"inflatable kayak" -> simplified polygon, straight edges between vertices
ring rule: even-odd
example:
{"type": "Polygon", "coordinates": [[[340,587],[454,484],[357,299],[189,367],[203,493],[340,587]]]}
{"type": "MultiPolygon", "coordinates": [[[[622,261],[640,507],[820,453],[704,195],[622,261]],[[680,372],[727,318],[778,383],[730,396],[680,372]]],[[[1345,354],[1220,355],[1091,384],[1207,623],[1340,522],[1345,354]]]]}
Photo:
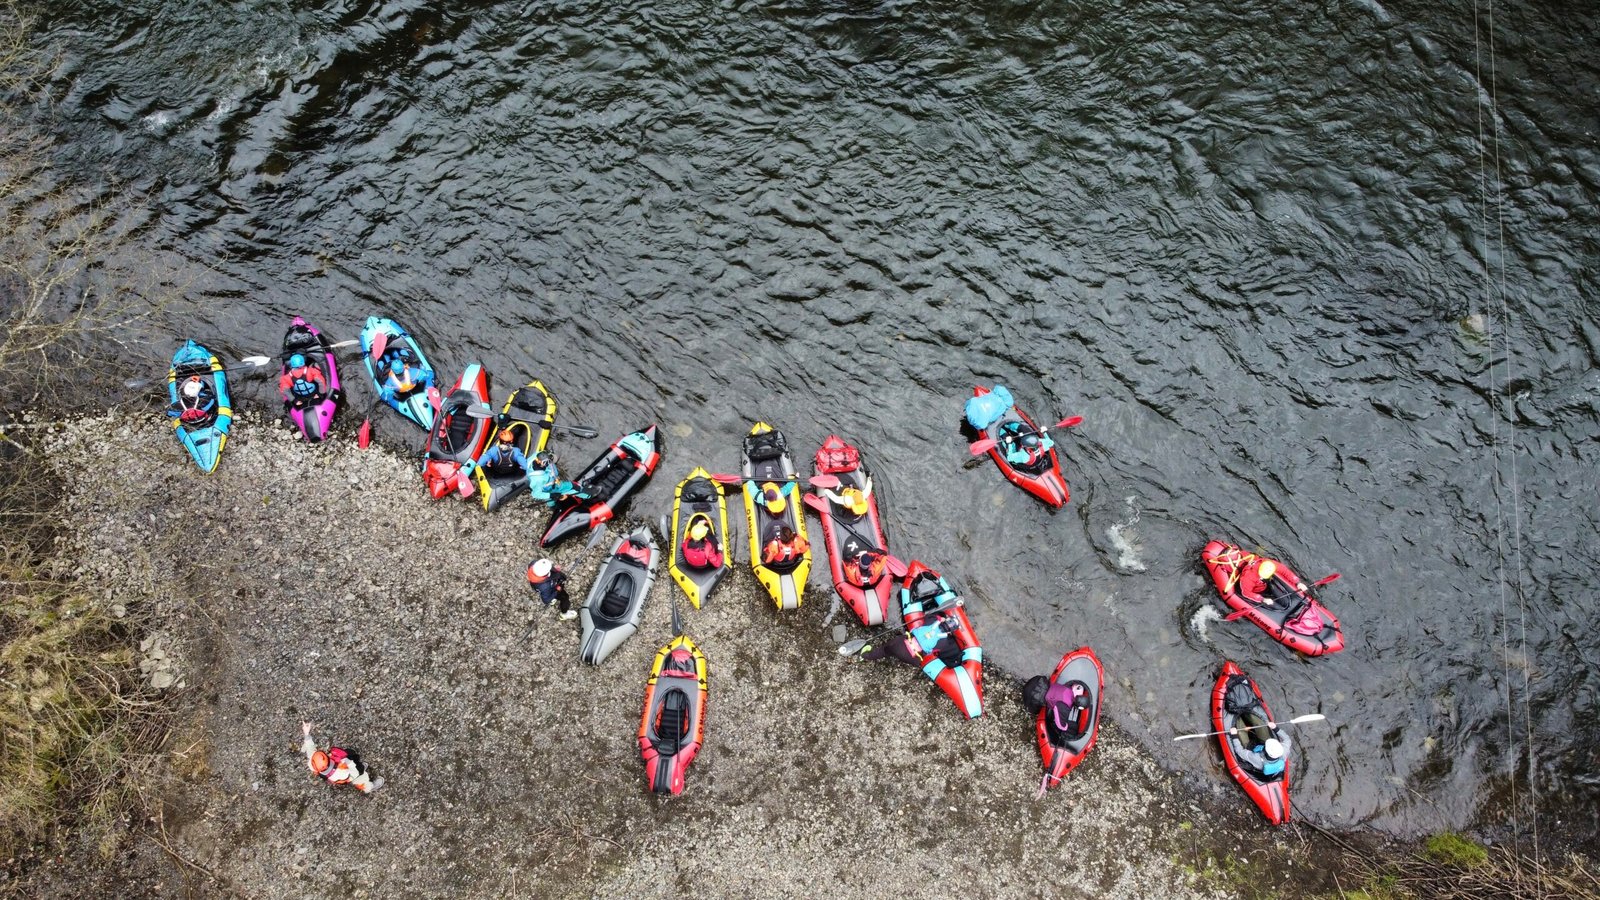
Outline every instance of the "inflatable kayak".
{"type": "Polygon", "coordinates": [[[672,518],[671,537],[674,550],[668,570],[693,605],[698,609],[731,567],[727,552],[728,529],[726,503],[721,487],[705,469],[697,467],[676,487],[672,518]]]}
{"type": "Polygon", "coordinates": [[[941,574],[914,560],[909,566],[900,593],[902,622],[912,641],[910,646],[919,657],[922,671],[933,680],[968,718],[978,718],[983,712],[982,683],[982,649],[958,596],[941,574]]]}
{"type": "Polygon", "coordinates": [[[580,612],[581,629],[580,658],[586,664],[598,665],[637,630],[644,602],[653,583],[659,553],[648,529],[641,529],[615,542],[610,557],[601,569],[580,612]]]}
{"type": "Polygon", "coordinates": [[[177,437],[201,470],[209,474],[216,469],[230,430],[233,416],[225,371],[221,361],[203,345],[188,339],[174,354],[168,376],[170,417],[177,437]]]}
{"type": "Polygon", "coordinates": [[[792,610],[800,606],[811,563],[811,553],[806,538],[806,522],[799,505],[801,494],[784,435],[765,422],[757,422],[742,443],[743,498],[746,510],[753,571],[781,610],[792,610]],[[797,553],[786,553],[770,562],[765,561],[764,548],[777,539],[786,527],[796,534],[795,545],[803,548],[797,553]]]}
{"type": "Polygon", "coordinates": [[[560,503],[541,540],[541,546],[550,547],[575,534],[599,526],[613,517],[616,508],[644,484],[654,472],[661,459],[657,442],[657,426],[653,424],[643,430],[624,435],[573,479],[574,486],[587,497],[570,496],[560,503]]]}
{"type": "MultiPolygon", "coordinates": [[[[514,446],[530,459],[537,453],[543,451],[548,443],[557,408],[556,401],[540,381],[534,380],[510,394],[495,425],[495,429],[509,429],[514,433],[514,446]]],[[[492,512],[529,488],[527,472],[518,466],[512,465],[492,470],[481,466],[474,467],[473,474],[484,510],[492,512]]]]}
{"type": "Polygon", "coordinates": [[[639,747],[645,766],[647,784],[652,792],[675,795],[683,793],[687,769],[703,743],[708,692],[708,666],[703,654],[689,637],[679,636],[657,651],[646,687],[644,707],[638,734],[639,747]]]}
{"type": "Polygon", "coordinates": [[[487,405],[489,389],[487,375],[479,364],[473,363],[466,368],[457,383],[439,405],[435,422],[424,448],[423,480],[433,498],[438,499],[456,490],[470,497],[473,482],[470,477],[462,472],[462,467],[481,455],[493,431],[494,423],[481,412],[487,405]],[[470,415],[471,410],[479,410],[479,416],[470,415]]]}
{"type": "Polygon", "coordinates": [[[401,326],[387,318],[368,317],[360,337],[361,347],[366,367],[376,389],[381,393],[386,386],[392,388],[393,396],[386,400],[396,411],[426,430],[431,430],[440,399],[434,372],[416,342],[401,326]]]}
{"type": "Polygon", "coordinates": [[[1317,656],[1338,652],[1344,648],[1344,639],[1338,619],[1313,597],[1304,583],[1286,564],[1250,553],[1237,546],[1213,539],[1202,550],[1202,559],[1222,599],[1231,610],[1238,612],[1280,642],[1303,654],[1317,656]],[[1263,562],[1272,562],[1276,569],[1274,580],[1282,587],[1272,603],[1263,603],[1261,597],[1246,590],[1260,581],[1256,574],[1263,562]]]}
{"type": "Polygon", "coordinates": [[[1256,684],[1231,660],[1224,665],[1212,692],[1212,715],[1213,729],[1220,732],[1254,726],[1262,736],[1269,734],[1283,744],[1283,771],[1270,776],[1262,773],[1266,758],[1248,747],[1240,735],[1218,734],[1222,754],[1229,772],[1271,823],[1279,825],[1287,823],[1290,817],[1288,752],[1290,744],[1288,736],[1282,730],[1268,731],[1265,723],[1273,721],[1256,684]]]}
{"type": "Polygon", "coordinates": [[[290,419],[303,436],[310,442],[321,442],[325,437],[344,398],[336,360],[321,332],[297,315],[284,336],[280,375],[280,392],[290,419]],[[305,358],[305,366],[299,370],[290,366],[290,360],[297,355],[305,358]],[[321,375],[321,383],[317,382],[316,375],[321,375]]]}
{"type": "Polygon", "coordinates": [[[1045,436],[1034,421],[1011,402],[1009,391],[998,384],[993,392],[981,386],[974,388],[974,399],[967,402],[967,423],[984,436],[997,442],[987,453],[1007,479],[1053,508],[1059,508],[1068,502],[1070,496],[1053,444],[1039,451],[1031,462],[1014,464],[1007,460],[1005,450],[1007,442],[1029,442],[1045,436]]]}
{"type": "Polygon", "coordinates": [[[841,483],[838,488],[805,495],[805,503],[820,517],[826,553],[836,591],[867,626],[881,626],[891,615],[895,585],[886,570],[887,543],[880,523],[876,492],[872,491],[870,473],[860,461],[858,449],[836,435],[829,435],[814,457],[814,473],[836,476],[841,483]],[[864,568],[857,563],[861,554],[870,551],[877,557],[864,568]]]}
{"type": "Polygon", "coordinates": [[[1090,648],[1083,647],[1065,654],[1051,677],[1051,684],[1069,687],[1073,699],[1069,710],[1065,712],[1065,728],[1061,727],[1053,710],[1048,707],[1040,709],[1036,715],[1035,730],[1044,770],[1046,786],[1054,786],[1067,776],[1087,755],[1096,742],[1104,681],[1101,663],[1090,648]]]}

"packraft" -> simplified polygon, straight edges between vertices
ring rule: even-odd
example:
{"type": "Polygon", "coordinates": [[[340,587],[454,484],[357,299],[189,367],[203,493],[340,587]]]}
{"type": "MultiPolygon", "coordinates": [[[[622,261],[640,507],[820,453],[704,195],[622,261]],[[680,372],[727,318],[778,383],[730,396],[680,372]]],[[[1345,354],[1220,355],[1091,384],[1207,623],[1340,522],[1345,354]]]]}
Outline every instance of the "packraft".
{"type": "Polygon", "coordinates": [[[1344,648],[1344,638],[1338,618],[1310,594],[1309,589],[1286,563],[1249,553],[1237,546],[1213,539],[1202,549],[1202,560],[1219,594],[1228,607],[1253,623],[1281,643],[1309,656],[1319,656],[1338,652],[1344,648]],[[1246,572],[1266,561],[1274,562],[1277,570],[1274,580],[1284,584],[1290,594],[1269,605],[1261,603],[1259,598],[1247,597],[1240,584],[1246,572]]]}
{"type": "Polygon", "coordinates": [[[600,571],[580,612],[581,629],[580,658],[585,664],[598,665],[637,630],[644,602],[653,584],[659,553],[648,529],[640,529],[614,543],[609,558],[600,571]]]}
{"type": "Polygon", "coordinates": [[[727,542],[728,532],[726,501],[721,487],[704,468],[697,467],[676,487],[670,533],[673,547],[669,572],[692,604],[698,609],[731,568],[727,542]],[[703,524],[706,535],[700,540],[693,539],[690,533],[703,524]]]}
{"type": "Polygon", "coordinates": [[[820,475],[831,475],[839,479],[840,487],[805,496],[805,504],[820,517],[824,545],[836,591],[863,623],[869,626],[878,626],[888,621],[893,609],[895,582],[886,570],[887,543],[881,526],[876,493],[871,490],[870,472],[861,464],[859,450],[836,435],[829,435],[814,456],[814,471],[820,475]],[[837,501],[847,495],[860,498],[855,509],[837,501]],[[865,567],[861,563],[863,553],[870,557],[865,567]]]}
{"type": "Polygon", "coordinates": [[[188,339],[174,354],[168,375],[169,405],[168,413],[178,439],[201,470],[209,474],[216,469],[230,430],[233,416],[226,374],[221,361],[204,346],[188,339]],[[199,396],[192,398],[185,395],[184,386],[191,383],[199,385],[199,396]]]}
{"type": "Polygon", "coordinates": [[[751,552],[751,566],[757,578],[781,610],[797,609],[801,602],[811,563],[809,544],[802,553],[770,562],[764,561],[764,550],[785,528],[793,530],[798,543],[807,541],[805,518],[800,509],[801,494],[784,435],[765,422],[757,422],[742,443],[743,492],[751,552]],[[776,494],[774,500],[765,496],[768,489],[776,494]]]}
{"type": "Polygon", "coordinates": [[[1083,647],[1065,654],[1051,676],[1051,683],[1068,688],[1073,697],[1072,708],[1068,711],[1064,725],[1056,721],[1055,711],[1047,705],[1038,711],[1035,720],[1035,732],[1045,774],[1044,787],[1053,787],[1069,774],[1087,755],[1096,742],[1104,684],[1103,671],[1100,662],[1090,648],[1083,647]]]}
{"type": "Polygon", "coordinates": [[[441,402],[423,454],[423,480],[433,498],[438,499],[453,491],[469,497],[474,490],[471,478],[463,472],[463,467],[480,456],[493,431],[493,421],[481,411],[486,408],[489,389],[487,375],[479,364],[473,363],[466,368],[455,386],[441,402]]]}
{"type": "MultiPolygon", "coordinates": [[[[544,450],[549,440],[557,406],[555,399],[540,381],[534,380],[510,394],[495,424],[495,429],[510,429],[513,434],[513,444],[527,459],[544,450]]],[[[529,488],[528,472],[513,463],[490,467],[481,466],[482,457],[480,453],[479,465],[474,467],[473,474],[485,511],[494,511],[529,488]]]]}
{"type": "Polygon", "coordinates": [[[688,636],[678,636],[657,652],[646,687],[644,707],[638,733],[638,741],[648,787],[654,793],[677,795],[683,792],[687,769],[703,743],[708,692],[708,666],[705,656],[688,636]]]}
{"type": "Polygon", "coordinates": [[[996,443],[987,453],[1006,478],[1053,508],[1059,508],[1069,501],[1070,494],[1061,472],[1056,449],[1046,441],[1047,436],[1030,417],[1011,402],[1010,395],[1002,385],[996,385],[993,391],[980,386],[974,388],[974,397],[967,402],[966,415],[969,426],[975,421],[985,421],[983,426],[972,425],[975,430],[996,443]],[[1036,459],[1026,463],[1014,463],[1008,460],[1006,453],[1008,446],[1029,444],[1036,447],[1036,459]]]}
{"type": "Polygon", "coordinates": [[[612,518],[617,508],[647,481],[661,460],[657,442],[657,426],[653,424],[644,429],[624,435],[573,479],[574,487],[586,496],[573,495],[561,500],[541,540],[541,546],[550,547],[573,535],[599,526],[612,518]]]}
{"type": "Polygon", "coordinates": [[[1265,723],[1273,721],[1258,686],[1233,661],[1226,661],[1212,692],[1212,728],[1221,733],[1217,735],[1228,771],[1271,823],[1278,825],[1287,823],[1290,817],[1288,753],[1290,746],[1288,735],[1281,730],[1269,730],[1265,723]],[[1230,735],[1225,732],[1236,727],[1242,731],[1251,727],[1282,742],[1284,755],[1282,771],[1268,776],[1264,771],[1265,757],[1253,749],[1257,740],[1249,734],[1230,735]]]}
{"type": "Polygon", "coordinates": [[[909,564],[900,592],[902,622],[911,639],[911,647],[920,660],[921,669],[956,705],[969,718],[978,718],[983,712],[983,693],[982,648],[957,594],[940,574],[918,561],[909,564]]]}
{"type": "Polygon", "coordinates": [[[284,336],[279,381],[293,376],[289,360],[297,355],[305,358],[307,368],[322,375],[325,385],[317,388],[310,379],[300,378],[298,382],[314,386],[308,391],[298,391],[298,385],[293,386],[283,400],[290,419],[303,436],[310,442],[321,442],[326,436],[344,398],[336,359],[320,331],[297,315],[284,336]]]}
{"type": "Polygon", "coordinates": [[[392,389],[392,396],[385,401],[399,413],[426,430],[432,430],[436,410],[441,398],[435,382],[435,374],[417,343],[400,325],[389,319],[374,316],[367,319],[360,337],[364,362],[375,389],[382,393],[385,386],[392,389]]]}

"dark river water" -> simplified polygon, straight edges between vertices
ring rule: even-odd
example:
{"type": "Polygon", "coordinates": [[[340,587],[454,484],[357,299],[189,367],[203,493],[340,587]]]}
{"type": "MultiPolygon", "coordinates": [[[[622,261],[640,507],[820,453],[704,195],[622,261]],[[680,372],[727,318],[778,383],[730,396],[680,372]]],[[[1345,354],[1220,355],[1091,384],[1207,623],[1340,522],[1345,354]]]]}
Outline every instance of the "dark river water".
{"type": "MultiPolygon", "coordinates": [[[[831,430],[858,442],[880,475],[892,548],[940,568],[964,590],[992,661],[1013,675],[1046,671],[1065,650],[1091,643],[1107,665],[1108,711],[1171,768],[1234,793],[1205,742],[1171,744],[1172,734],[1206,729],[1208,690],[1224,657],[1254,673],[1279,717],[1322,711],[1330,722],[1301,730],[1294,791],[1299,813],[1321,823],[1411,832],[1470,824],[1592,828],[1600,805],[1597,497],[1600,226],[1600,16],[1591,2],[1519,4],[1511,10],[1457,3],[887,2],[502,3],[125,1],[48,3],[39,40],[62,54],[47,87],[65,176],[138,196],[143,232],[192,277],[173,329],[238,355],[275,352],[289,316],[302,312],[339,340],[376,312],[405,322],[448,376],[482,360],[503,389],[537,375],[559,395],[565,419],[616,433],[659,419],[667,461],[634,510],[656,516],[688,468],[735,469],[740,435],[759,417],[787,430],[802,462],[831,430]],[[1347,627],[1347,651],[1302,660],[1247,623],[1220,623],[1197,554],[1212,536],[1270,549],[1311,578],[1343,573],[1324,598],[1347,627]],[[1073,500],[1054,515],[985,466],[969,469],[956,420],[973,383],[1000,380],[1041,420],[1079,413],[1085,423],[1058,436],[1073,500]]],[[[810,617],[832,598],[824,569],[811,577],[810,617]]],[[[177,332],[149,346],[149,368],[162,368],[177,332]]],[[[602,442],[557,444],[580,466],[602,442]]],[[[260,378],[245,396],[273,405],[260,378]]]]}

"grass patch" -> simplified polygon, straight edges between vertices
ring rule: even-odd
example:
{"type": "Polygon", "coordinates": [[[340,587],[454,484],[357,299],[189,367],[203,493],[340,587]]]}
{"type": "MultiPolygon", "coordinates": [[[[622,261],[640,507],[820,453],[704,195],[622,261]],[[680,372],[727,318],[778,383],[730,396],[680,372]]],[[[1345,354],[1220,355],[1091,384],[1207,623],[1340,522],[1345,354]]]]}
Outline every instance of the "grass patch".
{"type": "Polygon", "coordinates": [[[1429,837],[1425,842],[1424,853],[1430,860],[1445,866],[1461,869],[1471,869],[1487,864],[1489,857],[1485,847],[1455,832],[1445,832],[1429,837]]]}

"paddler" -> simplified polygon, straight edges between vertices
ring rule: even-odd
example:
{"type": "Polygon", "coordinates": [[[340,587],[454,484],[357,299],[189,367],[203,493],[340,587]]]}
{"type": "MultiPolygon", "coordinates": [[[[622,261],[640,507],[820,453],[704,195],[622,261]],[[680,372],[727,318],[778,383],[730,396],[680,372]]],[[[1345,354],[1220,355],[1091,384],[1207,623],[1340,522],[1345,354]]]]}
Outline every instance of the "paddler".
{"type": "Polygon", "coordinates": [[[799,536],[793,528],[785,524],[778,526],[772,540],[767,543],[763,550],[762,561],[767,564],[786,564],[796,562],[809,551],[809,542],[804,538],[799,536]]]}
{"type": "Polygon", "coordinates": [[[1282,579],[1278,578],[1278,564],[1271,560],[1261,560],[1254,566],[1244,570],[1240,578],[1239,589],[1245,598],[1267,608],[1274,608],[1281,602],[1297,597],[1295,590],[1282,579]]]}
{"type": "Polygon", "coordinates": [[[510,427],[499,429],[495,444],[485,451],[477,462],[469,461],[462,465],[462,472],[469,475],[475,464],[498,474],[505,474],[514,469],[520,469],[531,478],[532,474],[531,463],[515,442],[515,432],[510,427]]]}
{"type": "Polygon", "coordinates": [[[868,499],[872,490],[870,476],[864,479],[862,487],[846,486],[837,492],[821,488],[817,489],[818,496],[822,497],[841,509],[846,510],[852,515],[858,518],[866,514],[869,508],[868,499]]]}
{"type": "Polygon", "coordinates": [[[424,387],[432,381],[434,373],[415,360],[414,355],[408,346],[391,346],[380,361],[387,364],[388,377],[380,392],[380,398],[386,402],[392,402],[399,397],[404,396],[424,387]]]}
{"type": "Polygon", "coordinates": [[[1049,436],[1029,428],[1025,423],[1019,420],[1014,420],[1006,423],[999,430],[1000,439],[1004,448],[1004,456],[1007,462],[1014,467],[1036,465],[1042,457],[1055,446],[1049,436]]]}
{"type": "Polygon", "coordinates": [[[168,415],[188,424],[204,421],[210,416],[215,405],[215,396],[202,377],[198,375],[190,375],[184,382],[179,391],[178,403],[168,410],[168,415]]]}
{"type": "Polygon", "coordinates": [[[383,788],[384,778],[372,779],[363,763],[354,751],[329,745],[327,750],[319,749],[311,735],[312,723],[302,722],[303,740],[301,749],[312,772],[332,786],[352,785],[366,795],[383,788]]]}
{"type": "Polygon", "coordinates": [[[310,364],[304,354],[296,353],[291,355],[287,361],[288,368],[280,377],[279,385],[280,393],[284,401],[302,405],[306,402],[325,393],[327,386],[326,378],[317,365],[310,364]]]}
{"type": "Polygon", "coordinates": [[[723,566],[724,558],[712,534],[712,525],[710,517],[704,513],[695,513],[690,519],[685,539],[682,544],[683,558],[689,566],[699,569],[715,569],[723,566]]]}
{"type": "Polygon", "coordinates": [[[1025,706],[1035,715],[1045,709],[1047,730],[1053,739],[1076,740],[1084,735],[1092,723],[1093,699],[1086,684],[1080,681],[1054,683],[1048,677],[1040,675],[1029,680],[1024,687],[1025,706]]]}
{"type": "Polygon", "coordinates": [[[854,555],[847,553],[841,568],[848,582],[864,587],[874,584],[882,577],[885,567],[885,555],[881,552],[862,547],[854,555]]]}

